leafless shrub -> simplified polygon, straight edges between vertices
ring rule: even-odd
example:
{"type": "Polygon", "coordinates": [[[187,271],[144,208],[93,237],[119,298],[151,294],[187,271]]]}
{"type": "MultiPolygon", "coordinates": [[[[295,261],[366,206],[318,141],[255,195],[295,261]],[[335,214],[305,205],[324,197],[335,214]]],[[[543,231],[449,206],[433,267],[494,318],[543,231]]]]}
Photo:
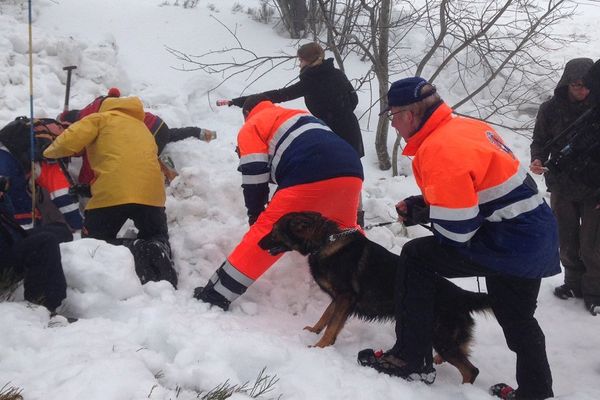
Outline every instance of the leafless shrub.
{"type": "Polygon", "coordinates": [[[4,386],[0,388],[0,400],[23,400],[23,396],[21,395],[22,391],[22,389],[15,387],[10,385],[10,382],[4,385],[4,386]]]}

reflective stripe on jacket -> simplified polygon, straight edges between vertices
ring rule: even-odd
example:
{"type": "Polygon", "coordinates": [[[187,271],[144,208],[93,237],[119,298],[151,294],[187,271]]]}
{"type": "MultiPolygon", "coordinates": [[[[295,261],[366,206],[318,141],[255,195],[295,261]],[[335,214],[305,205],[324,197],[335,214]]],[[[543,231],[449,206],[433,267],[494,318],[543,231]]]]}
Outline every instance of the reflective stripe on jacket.
{"type": "Polygon", "coordinates": [[[458,247],[475,261],[484,266],[513,275],[531,278],[554,275],[560,271],[558,257],[557,226],[550,209],[538,192],[535,183],[497,133],[489,125],[477,120],[455,116],[446,104],[442,102],[415,135],[410,138],[403,154],[413,156],[413,169],[416,180],[430,209],[430,216],[434,233],[441,241],[458,247]]]}
{"type": "MultiPolygon", "coordinates": [[[[63,214],[65,220],[73,230],[82,229],[83,219],[79,209],[78,202],[76,198],[68,194],[69,187],[69,183],[60,166],[56,163],[49,163],[44,161],[37,164],[39,166],[40,174],[36,180],[37,184],[48,192],[51,200],[59,211],[63,214]]],[[[33,227],[31,207],[32,209],[32,201],[28,187],[28,179],[23,170],[20,164],[12,154],[6,150],[0,148],[0,175],[9,176],[11,184],[8,193],[14,210],[14,217],[24,229],[29,229],[33,227]]],[[[38,210],[36,210],[36,220],[41,218],[38,210]]]]}
{"type": "Polygon", "coordinates": [[[254,108],[238,134],[238,146],[240,158],[239,170],[242,174],[242,186],[244,190],[244,196],[249,215],[259,215],[267,201],[269,192],[268,182],[274,182],[281,188],[339,177],[356,177],[363,179],[362,166],[353,148],[346,142],[333,133],[322,121],[302,110],[286,109],[275,105],[269,101],[263,101],[254,108]]]}

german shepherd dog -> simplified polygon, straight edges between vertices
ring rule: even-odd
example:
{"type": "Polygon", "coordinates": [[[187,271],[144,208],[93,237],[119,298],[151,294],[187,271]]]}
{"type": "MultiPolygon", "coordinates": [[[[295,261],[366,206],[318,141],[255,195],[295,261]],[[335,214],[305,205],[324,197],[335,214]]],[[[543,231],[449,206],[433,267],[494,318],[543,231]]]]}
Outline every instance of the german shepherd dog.
{"type": "MultiPolygon", "coordinates": [[[[273,255],[294,250],[307,256],[311,273],[317,284],[333,299],[316,325],[303,328],[318,335],[325,327],[325,333],[314,347],[332,346],[350,314],[366,320],[389,320],[395,318],[395,280],[397,268],[402,268],[399,256],[370,240],[356,230],[343,231],[332,221],[315,212],[292,212],[281,217],[274,225],[271,232],[259,241],[259,246],[273,255]]],[[[434,361],[438,364],[446,360],[460,370],[464,383],[473,383],[479,371],[468,359],[474,321],[470,312],[487,310],[491,307],[488,295],[466,291],[441,277],[436,282],[435,319],[434,323],[433,346],[437,353],[434,361]]]]}

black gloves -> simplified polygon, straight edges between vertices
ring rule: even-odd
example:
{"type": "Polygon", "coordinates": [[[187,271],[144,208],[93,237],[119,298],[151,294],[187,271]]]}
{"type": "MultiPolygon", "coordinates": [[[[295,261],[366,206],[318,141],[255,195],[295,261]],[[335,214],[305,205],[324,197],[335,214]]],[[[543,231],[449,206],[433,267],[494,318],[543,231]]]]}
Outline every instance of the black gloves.
{"type": "Polygon", "coordinates": [[[231,302],[219,293],[214,290],[214,284],[210,282],[204,287],[199,287],[195,288],[193,297],[206,303],[219,307],[225,311],[227,311],[231,302]]]}
{"type": "Polygon", "coordinates": [[[429,223],[429,211],[430,211],[429,207],[425,202],[422,195],[417,196],[411,196],[403,200],[406,206],[406,212],[403,211],[397,208],[396,210],[401,217],[404,218],[404,226],[413,226],[418,224],[429,223]]]}
{"type": "Polygon", "coordinates": [[[91,198],[92,196],[91,189],[89,184],[75,184],[75,185],[69,187],[69,194],[75,196],[86,197],[91,198]]]}
{"type": "Polygon", "coordinates": [[[248,220],[249,226],[251,226],[256,222],[260,215],[264,210],[264,207],[253,212],[248,211],[248,220]]]}
{"type": "Polygon", "coordinates": [[[251,226],[255,223],[259,216],[260,215],[250,215],[249,214],[248,219],[249,226],[251,226]]]}

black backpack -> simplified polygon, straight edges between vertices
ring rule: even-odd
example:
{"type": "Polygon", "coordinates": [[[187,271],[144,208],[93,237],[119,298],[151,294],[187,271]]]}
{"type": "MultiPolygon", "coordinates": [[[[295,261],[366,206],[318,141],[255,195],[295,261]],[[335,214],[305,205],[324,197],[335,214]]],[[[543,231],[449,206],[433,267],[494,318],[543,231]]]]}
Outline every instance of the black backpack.
{"type": "MultiPolygon", "coordinates": [[[[24,171],[29,172],[31,168],[30,133],[31,120],[27,117],[21,116],[0,129],[0,141],[19,162],[23,168],[24,171]]],[[[62,127],[60,123],[53,119],[47,118],[37,118],[33,120],[35,142],[34,146],[34,161],[40,161],[44,159],[43,152],[62,131],[61,129],[54,129],[59,126],[62,127]]]]}

